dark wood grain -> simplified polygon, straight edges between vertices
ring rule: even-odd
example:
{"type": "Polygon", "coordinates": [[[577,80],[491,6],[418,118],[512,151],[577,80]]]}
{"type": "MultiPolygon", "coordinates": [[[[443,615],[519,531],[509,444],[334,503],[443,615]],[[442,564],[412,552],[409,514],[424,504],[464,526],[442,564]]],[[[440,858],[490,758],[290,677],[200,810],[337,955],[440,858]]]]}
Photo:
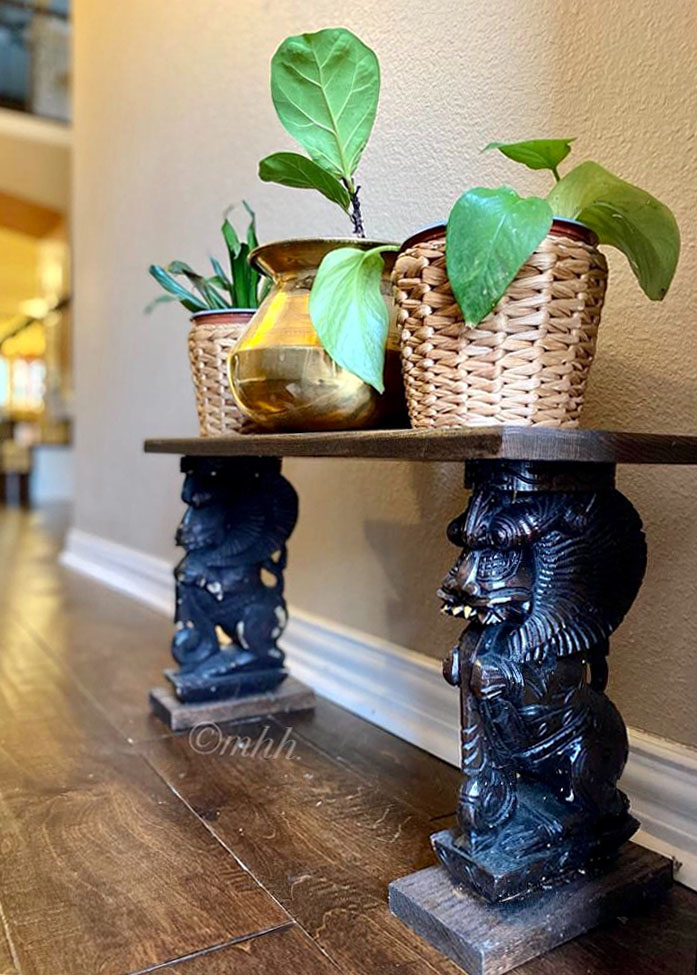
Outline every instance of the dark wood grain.
{"type": "Polygon", "coordinates": [[[23,975],[124,973],[167,961],[183,954],[288,923],[290,918],[235,860],[138,755],[124,751],[127,743],[77,686],[10,617],[0,616],[0,755],[2,866],[0,873],[0,895],[5,927],[23,975]]]}
{"type": "Polygon", "coordinates": [[[273,720],[285,727],[292,727],[294,735],[303,737],[335,761],[379,784],[382,790],[413,807],[430,820],[440,819],[454,814],[462,776],[458,769],[371,723],[357,719],[355,715],[323,698],[317,698],[314,714],[275,715],[273,720]]]}
{"type": "Polygon", "coordinates": [[[17,756],[1,750],[0,769],[4,797],[0,829],[4,841],[0,897],[23,975],[126,973],[155,965],[200,949],[287,923],[289,917],[137,756],[117,752],[91,759],[84,753],[77,764],[69,755],[17,756]]]}
{"type": "Polygon", "coordinates": [[[15,619],[28,634],[35,639],[59,666],[63,682],[72,680],[125,739],[139,740],[168,733],[162,723],[151,717],[147,705],[147,689],[162,681],[163,668],[171,664],[170,645],[173,626],[167,617],[82,575],[56,564],[68,523],[67,510],[50,509],[35,514],[30,519],[18,511],[3,511],[0,521],[0,615],[15,619]]]}
{"type": "Polygon", "coordinates": [[[296,924],[286,928],[273,931],[186,959],[158,970],[163,975],[234,975],[239,972],[248,975],[336,975],[340,971],[313,941],[296,924]]]}
{"type": "Polygon", "coordinates": [[[694,975],[697,971],[697,895],[676,883],[662,900],[630,915],[623,916],[516,969],[516,975],[630,975],[694,975]]]}
{"type": "Polygon", "coordinates": [[[141,740],[169,733],[165,726],[150,715],[146,696],[151,685],[164,683],[163,669],[171,664],[170,645],[173,624],[163,615],[69,570],[55,569],[61,587],[57,593],[33,594],[29,592],[14,601],[13,609],[23,628],[38,641],[66,675],[73,679],[127,741],[141,740]]]}
{"type": "MultiPolygon", "coordinates": [[[[197,754],[187,736],[177,736],[143,744],[142,753],[263,885],[346,973],[393,975],[457,972],[455,967],[388,913],[386,891],[390,878],[432,863],[428,821],[412,808],[384,793],[378,785],[330,759],[299,737],[291,759],[248,758],[229,748],[222,754],[197,754]]],[[[230,734],[242,734],[255,742],[264,728],[266,736],[277,744],[286,732],[271,721],[266,725],[251,723],[227,726],[230,734]]]]}
{"type": "Polygon", "coordinates": [[[469,459],[541,460],[646,464],[697,464],[697,436],[690,436],[594,430],[566,430],[509,426],[500,426],[463,430],[405,430],[239,435],[217,438],[190,438],[150,439],[145,442],[145,452],[201,456],[218,456],[344,457],[423,461],[459,462],[469,459]]]}

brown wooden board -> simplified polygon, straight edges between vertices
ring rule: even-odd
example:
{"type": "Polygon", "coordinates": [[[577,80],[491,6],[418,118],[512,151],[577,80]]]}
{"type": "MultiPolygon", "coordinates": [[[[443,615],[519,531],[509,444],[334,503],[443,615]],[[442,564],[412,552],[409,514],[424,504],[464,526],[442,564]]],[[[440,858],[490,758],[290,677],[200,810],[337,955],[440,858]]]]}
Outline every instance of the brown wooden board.
{"type": "Polygon", "coordinates": [[[381,790],[379,786],[330,759],[300,737],[290,736],[296,745],[291,753],[287,742],[281,757],[267,757],[266,746],[244,750],[235,747],[240,735],[254,744],[261,736],[278,744],[286,732],[270,719],[267,724],[248,722],[223,726],[234,743],[219,746],[215,753],[200,754],[188,734],[159,739],[139,746],[145,757],[220,839],[309,934],[343,972],[355,975],[435,975],[454,975],[458,969],[388,913],[387,884],[394,877],[432,863],[428,820],[381,790]]]}
{"type": "Polygon", "coordinates": [[[415,808],[432,822],[454,816],[462,777],[460,770],[375,725],[360,719],[350,712],[320,697],[313,713],[284,715],[275,715],[274,720],[285,727],[292,727],[293,734],[304,738],[337,762],[371,779],[395,797],[415,808]]]}
{"type": "Polygon", "coordinates": [[[105,713],[113,726],[129,741],[142,740],[169,733],[167,727],[148,713],[147,696],[149,686],[164,681],[163,670],[172,664],[170,649],[173,625],[166,617],[150,608],[74,572],[53,566],[54,588],[41,591],[27,586],[15,594],[13,608],[26,631],[35,637],[64,673],[76,682],[94,705],[105,713]]]}
{"type": "Polygon", "coordinates": [[[125,973],[160,964],[187,953],[288,923],[290,918],[138,755],[126,752],[126,742],[63,670],[8,615],[0,615],[0,836],[2,840],[2,869],[0,873],[0,905],[7,939],[22,975],[125,973]]]}
{"type": "Polygon", "coordinates": [[[242,975],[338,975],[339,970],[322,951],[296,924],[284,928],[280,928],[262,935],[247,939],[186,959],[156,970],[163,975],[242,975]]]}
{"type": "Polygon", "coordinates": [[[599,926],[591,932],[561,946],[517,969],[515,975],[694,975],[697,971],[697,894],[675,883],[666,896],[629,915],[622,912],[616,921],[599,926]]]}
{"type": "Polygon", "coordinates": [[[153,714],[173,731],[187,730],[202,724],[218,723],[263,717],[272,714],[289,712],[292,717],[295,713],[313,709],[315,702],[314,690],[292,677],[287,677],[275,691],[206,702],[185,703],[179,700],[169,688],[158,687],[150,691],[150,703],[153,714]]]}
{"type": "Polygon", "coordinates": [[[441,866],[432,867],[390,883],[390,908],[402,921],[459,964],[471,975],[501,975],[594,927],[652,902],[669,888],[672,882],[672,864],[670,860],[629,842],[621,851],[616,862],[610,868],[577,876],[568,883],[551,887],[523,898],[489,904],[466,888],[457,886],[441,866]]]}
{"type": "Polygon", "coordinates": [[[381,459],[458,462],[469,459],[537,460],[653,464],[697,464],[697,436],[688,436],[581,429],[569,430],[512,426],[499,426],[474,429],[361,431],[239,435],[217,438],[190,438],[150,439],[145,442],[145,452],[214,457],[251,456],[345,457],[381,459]]]}

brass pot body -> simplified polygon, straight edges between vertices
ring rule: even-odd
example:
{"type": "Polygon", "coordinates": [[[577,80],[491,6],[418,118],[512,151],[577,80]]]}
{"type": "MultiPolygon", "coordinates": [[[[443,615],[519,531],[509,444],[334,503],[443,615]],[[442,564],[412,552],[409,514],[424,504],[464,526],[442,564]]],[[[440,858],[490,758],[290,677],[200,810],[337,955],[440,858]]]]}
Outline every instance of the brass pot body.
{"type": "Polygon", "coordinates": [[[325,255],[337,247],[356,246],[366,249],[378,245],[373,241],[334,238],[287,240],[263,245],[251,253],[250,259],[256,267],[272,279],[272,288],[229,356],[228,371],[231,389],[242,413],[263,429],[279,431],[311,431],[361,429],[379,426],[403,426],[407,423],[399,356],[399,341],[390,280],[395,254],[386,253],[382,289],[391,309],[385,371],[385,393],[381,395],[358,377],[337,365],[324,350],[310,318],[309,297],[319,264],[325,255]]]}

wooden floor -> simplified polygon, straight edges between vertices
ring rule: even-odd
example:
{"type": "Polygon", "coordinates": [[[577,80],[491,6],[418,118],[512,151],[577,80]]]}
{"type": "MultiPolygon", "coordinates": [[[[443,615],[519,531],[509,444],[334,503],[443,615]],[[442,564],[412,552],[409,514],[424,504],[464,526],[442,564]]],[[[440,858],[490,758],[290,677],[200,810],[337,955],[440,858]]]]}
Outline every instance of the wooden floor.
{"type": "MultiPolygon", "coordinates": [[[[176,975],[327,975],[339,972],[367,975],[429,975],[459,971],[390,916],[385,903],[387,882],[433,862],[427,835],[450,821],[458,779],[457,771],[325,701],[312,717],[296,717],[286,725],[273,719],[225,728],[221,746],[210,734],[174,736],[147,714],[147,692],[167,662],[168,621],[136,603],[55,565],[59,539],[52,517],[7,510],[0,519],[0,975],[122,975],[154,971],[176,975]],[[259,744],[255,757],[234,747],[236,734],[259,744]]],[[[625,918],[517,970],[530,975],[694,975],[697,949],[697,895],[676,885],[666,902],[639,918],[625,918]]]]}

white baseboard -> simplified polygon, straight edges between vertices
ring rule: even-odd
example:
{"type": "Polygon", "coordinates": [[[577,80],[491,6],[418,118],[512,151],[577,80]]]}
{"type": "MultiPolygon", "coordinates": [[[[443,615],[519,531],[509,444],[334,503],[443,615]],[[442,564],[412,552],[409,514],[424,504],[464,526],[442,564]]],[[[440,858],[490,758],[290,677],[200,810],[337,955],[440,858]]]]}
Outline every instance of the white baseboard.
{"type": "Polygon", "coordinates": [[[174,610],[174,593],[172,567],[166,560],[151,556],[137,550],[72,527],[67,536],[65,546],[58,559],[62,564],[142,602],[156,610],[173,617],[174,610]]]}
{"type": "MultiPolygon", "coordinates": [[[[458,765],[458,704],[456,691],[443,681],[439,662],[389,642],[302,611],[291,609],[291,619],[282,641],[291,671],[323,696],[450,763],[458,765]]],[[[630,758],[621,783],[631,800],[633,811],[643,826],[636,839],[643,845],[674,857],[679,866],[675,877],[683,883],[697,890],[697,750],[630,728],[630,758]]],[[[174,602],[172,567],[169,562],[76,529],[71,529],[60,562],[171,616],[174,602]]]]}

